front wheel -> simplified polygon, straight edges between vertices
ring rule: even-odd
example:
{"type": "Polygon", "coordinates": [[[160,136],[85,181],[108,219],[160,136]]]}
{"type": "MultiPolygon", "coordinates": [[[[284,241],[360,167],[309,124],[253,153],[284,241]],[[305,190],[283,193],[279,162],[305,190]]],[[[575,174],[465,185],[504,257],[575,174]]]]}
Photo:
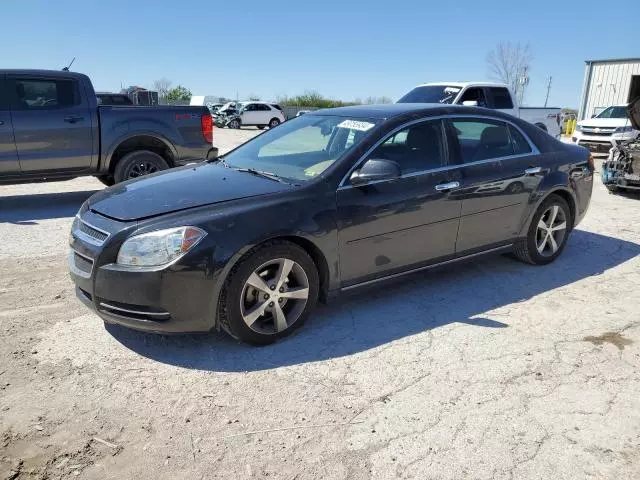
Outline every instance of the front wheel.
{"type": "Polygon", "coordinates": [[[236,119],[233,119],[228,123],[228,127],[232,129],[239,129],[241,125],[240,126],[240,121],[236,119]]]}
{"type": "Polygon", "coordinates": [[[515,246],[514,253],[518,259],[524,262],[537,265],[544,265],[552,262],[562,253],[573,225],[573,221],[569,206],[564,199],[556,195],[550,195],[540,206],[534,215],[528,231],[527,237],[518,241],[515,246]]]}
{"type": "Polygon", "coordinates": [[[222,326],[233,336],[248,343],[259,345],[269,344],[291,333],[302,325],[317,302],[319,286],[318,272],[313,261],[304,249],[292,243],[283,241],[273,241],[256,248],[245,256],[233,269],[223,288],[218,315],[222,326]]]}

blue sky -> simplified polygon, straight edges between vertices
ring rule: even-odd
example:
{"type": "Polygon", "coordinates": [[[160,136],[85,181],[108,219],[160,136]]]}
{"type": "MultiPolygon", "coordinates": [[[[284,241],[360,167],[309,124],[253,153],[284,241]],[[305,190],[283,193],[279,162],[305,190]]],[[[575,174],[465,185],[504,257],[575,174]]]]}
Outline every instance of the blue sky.
{"type": "Polygon", "coordinates": [[[90,75],[97,90],[119,91],[120,84],[150,86],[161,76],[188,87],[194,93],[244,97],[254,93],[267,100],[283,94],[294,95],[311,88],[331,98],[350,99],[385,95],[396,99],[417,84],[432,81],[473,80],[489,79],[485,58],[488,51],[501,41],[530,43],[534,56],[525,103],[536,106],[544,103],[547,76],[554,76],[549,105],[578,107],[586,59],[640,56],[640,46],[637,29],[638,0],[618,0],[607,5],[592,1],[439,1],[417,0],[389,1],[331,0],[238,0],[126,1],[66,0],[59,2],[28,0],[17,2],[6,0],[1,10],[3,46],[0,50],[0,66],[8,68],[60,68],[76,56],[72,69],[90,75]]]}

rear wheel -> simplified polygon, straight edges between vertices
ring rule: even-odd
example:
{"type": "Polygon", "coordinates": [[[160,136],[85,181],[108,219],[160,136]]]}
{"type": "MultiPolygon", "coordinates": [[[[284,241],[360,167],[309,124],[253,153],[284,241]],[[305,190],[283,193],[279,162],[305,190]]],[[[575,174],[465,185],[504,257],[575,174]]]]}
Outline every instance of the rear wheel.
{"type": "Polygon", "coordinates": [[[318,272],[312,259],[301,247],[286,241],[273,241],[258,247],[245,256],[232,270],[222,292],[219,311],[219,319],[223,327],[233,336],[245,342],[260,345],[270,344],[291,333],[302,325],[317,302],[319,285],[318,272]]]}
{"type": "Polygon", "coordinates": [[[269,128],[274,128],[278,126],[281,123],[279,119],[275,118],[272,118],[269,123],[269,128]]]}
{"type": "Polygon", "coordinates": [[[544,265],[552,262],[562,253],[573,225],[573,220],[569,206],[564,199],[556,195],[550,195],[540,206],[536,212],[529,227],[527,237],[518,241],[515,246],[514,253],[517,258],[524,262],[537,265],[544,265]]]}
{"type": "Polygon", "coordinates": [[[140,177],[163,170],[168,169],[169,165],[161,156],[154,152],[146,150],[140,150],[129,153],[119,160],[114,171],[114,179],[116,183],[140,177]]]}

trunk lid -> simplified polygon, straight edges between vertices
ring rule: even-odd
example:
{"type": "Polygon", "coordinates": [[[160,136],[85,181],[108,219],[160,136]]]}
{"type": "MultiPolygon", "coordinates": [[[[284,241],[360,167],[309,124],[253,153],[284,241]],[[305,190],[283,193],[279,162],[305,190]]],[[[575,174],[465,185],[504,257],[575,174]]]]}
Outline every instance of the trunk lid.
{"type": "Polygon", "coordinates": [[[227,168],[220,164],[204,163],[197,166],[187,166],[166,172],[162,172],[119,184],[93,195],[89,200],[89,208],[93,211],[107,217],[122,221],[138,220],[196,207],[291,190],[296,187],[227,168]]]}

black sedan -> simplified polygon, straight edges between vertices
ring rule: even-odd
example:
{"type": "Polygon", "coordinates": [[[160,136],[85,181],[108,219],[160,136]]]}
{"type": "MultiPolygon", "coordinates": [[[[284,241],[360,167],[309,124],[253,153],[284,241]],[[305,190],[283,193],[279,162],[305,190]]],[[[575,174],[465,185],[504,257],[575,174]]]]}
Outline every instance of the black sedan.
{"type": "Polygon", "coordinates": [[[493,252],[512,252],[522,261],[539,266],[553,261],[562,253],[571,231],[586,214],[592,192],[593,162],[586,148],[561,143],[534,126],[511,116],[480,108],[418,104],[399,104],[323,110],[302,115],[245,143],[218,160],[129,181],[95,194],[80,209],[72,227],[69,267],[80,298],[106,322],[152,332],[205,332],[217,327],[246,342],[264,345],[290,333],[304,322],[318,299],[325,300],[339,293],[431,267],[493,252]]]}

